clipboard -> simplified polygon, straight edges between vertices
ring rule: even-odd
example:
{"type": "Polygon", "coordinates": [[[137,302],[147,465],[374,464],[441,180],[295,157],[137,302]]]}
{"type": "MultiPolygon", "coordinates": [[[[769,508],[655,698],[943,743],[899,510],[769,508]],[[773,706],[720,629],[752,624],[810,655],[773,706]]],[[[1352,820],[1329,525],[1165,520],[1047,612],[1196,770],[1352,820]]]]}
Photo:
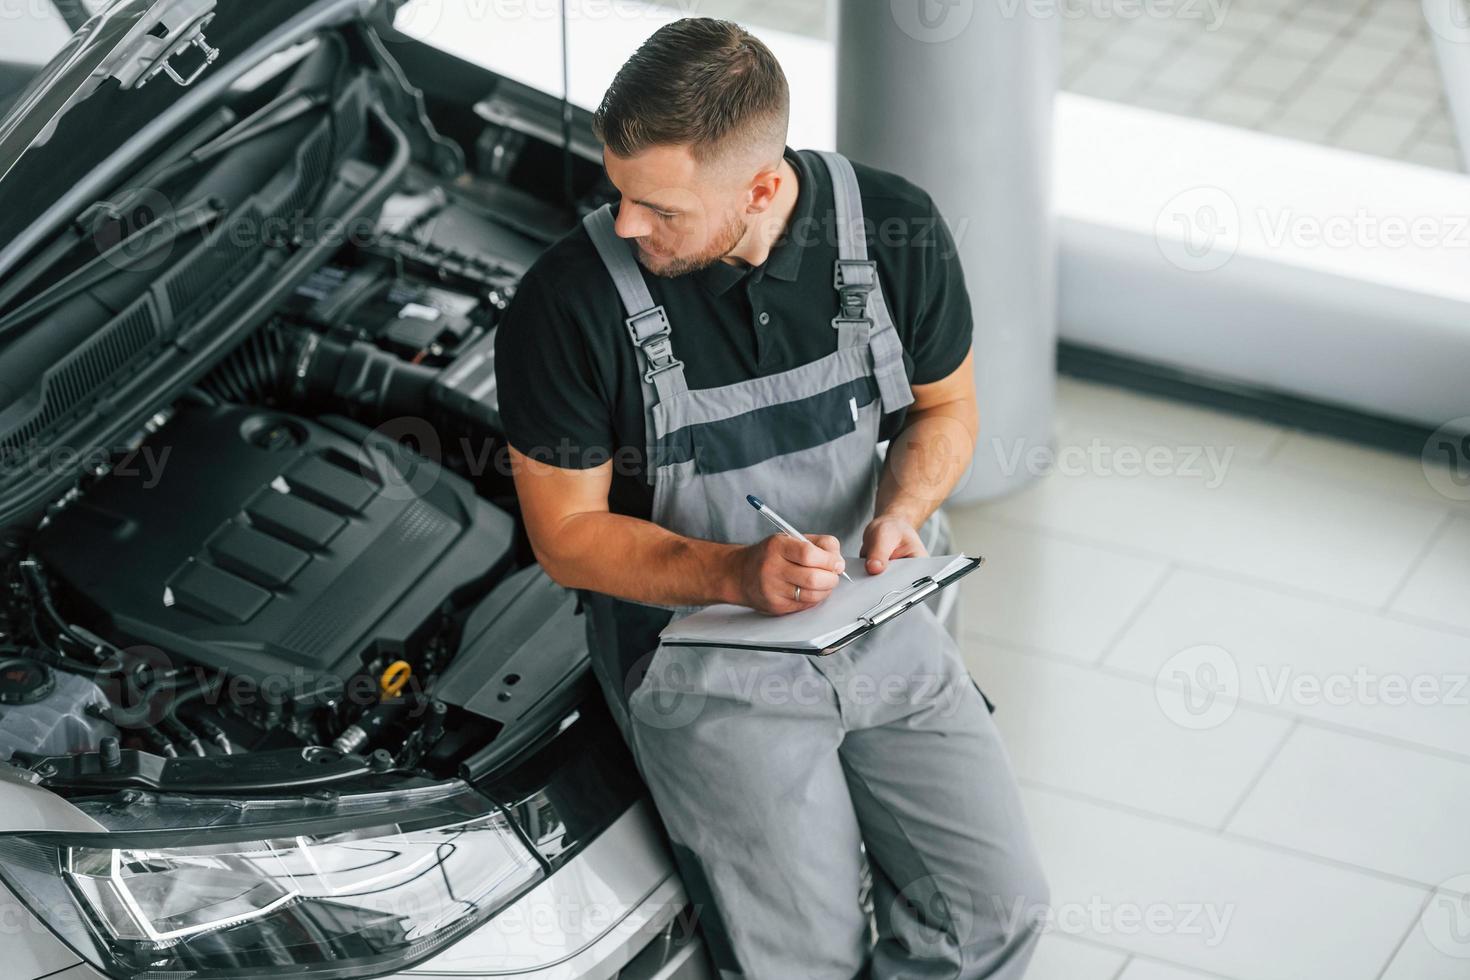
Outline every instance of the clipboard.
{"type": "MultiPolygon", "coordinates": [[[[681,620],[675,620],[660,634],[661,642],[669,646],[700,647],[718,647],[795,653],[812,656],[828,656],[859,639],[968,575],[984,563],[984,557],[953,556],[942,574],[921,576],[883,593],[879,600],[869,605],[842,627],[821,632],[811,642],[796,644],[764,640],[752,641],[726,636],[717,638],[680,637],[678,630],[681,620]]],[[[802,618],[822,611],[822,605],[813,609],[778,617],[765,616],[748,609],[718,614],[725,619],[718,624],[735,630],[743,619],[755,627],[778,621],[799,628],[802,618]]],[[[709,607],[704,612],[710,612],[717,607],[709,607]]]]}

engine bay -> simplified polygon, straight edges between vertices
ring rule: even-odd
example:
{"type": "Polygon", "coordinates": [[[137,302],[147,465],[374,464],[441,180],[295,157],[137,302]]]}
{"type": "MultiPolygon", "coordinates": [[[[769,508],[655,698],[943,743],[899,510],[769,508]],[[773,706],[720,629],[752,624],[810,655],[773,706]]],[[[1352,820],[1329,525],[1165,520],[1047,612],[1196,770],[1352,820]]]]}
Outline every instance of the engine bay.
{"type": "MultiPolygon", "coordinates": [[[[412,99],[375,98],[372,83],[355,83],[345,66],[362,57],[351,45],[324,42],[239,107],[240,119],[276,115],[300,79],[332,78],[329,107],[352,113],[364,132],[376,111],[403,132],[420,131],[412,160],[346,240],[329,249],[289,233],[267,243],[291,272],[290,288],[137,427],[35,509],[35,520],[8,527],[3,550],[7,599],[0,616],[0,755],[66,795],[134,789],[180,792],[296,792],[405,774],[439,778],[472,772],[554,724],[589,691],[583,621],[575,595],[552,582],[535,564],[520,523],[499,429],[492,350],[496,326],[526,268],[561,228],[537,220],[549,210],[508,178],[506,158],[525,138],[483,121],[461,142],[494,150],[459,173],[433,158],[442,143],[412,99]]],[[[112,351],[91,354],[91,385],[69,408],[24,421],[25,442],[0,432],[7,453],[36,453],[86,406],[101,419],[130,405],[123,380],[146,349],[112,351]]],[[[343,153],[311,198],[299,186],[290,192],[299,217],[372,178],[343,153]]],[[[174,266],[130,285],[151,300],[179,293],[174,266]]],[[[118,295],[97,333],[105,339],[133,301],[118,295]]],[[[202,282],[190,300],[201,309],[224,294],[202,282]]],[[[204,349],[180,326],[170,349],[204,349]]],[[[73,396],[47,376],[43,397],[73,396]]],[[[248,269],[220,282],[220,290],[248,282],[248,269]]],[[[337,115],[328,130],[337,141],[346,130],[337,115]]]]}

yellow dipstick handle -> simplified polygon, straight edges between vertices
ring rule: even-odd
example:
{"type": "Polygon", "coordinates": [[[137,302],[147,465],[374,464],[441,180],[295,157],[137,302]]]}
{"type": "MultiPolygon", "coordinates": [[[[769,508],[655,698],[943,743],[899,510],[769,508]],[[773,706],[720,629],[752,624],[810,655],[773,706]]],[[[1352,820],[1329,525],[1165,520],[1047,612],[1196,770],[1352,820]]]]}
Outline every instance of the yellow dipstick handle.
{"type": "Polygon", "coordinates": [[[400,660],[392,663],[384,671],[380,678],[380,687],[381,693],[384,698],[397,696],[407,684],[411,675],[411,667],[406,661],[400,660]]]}

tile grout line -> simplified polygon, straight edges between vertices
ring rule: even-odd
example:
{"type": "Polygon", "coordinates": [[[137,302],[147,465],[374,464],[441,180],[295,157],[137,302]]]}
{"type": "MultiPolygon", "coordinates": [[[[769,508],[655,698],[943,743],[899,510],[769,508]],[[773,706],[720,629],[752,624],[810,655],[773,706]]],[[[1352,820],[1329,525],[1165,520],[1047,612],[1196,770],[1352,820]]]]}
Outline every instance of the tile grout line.
{"type": "Polygon", "coordinates": [[[1386,610],[1379,613],[1380,617],[1391,622],[1404,625],[1413,626],[1445,634],[1470,637],[1470,627],[1465,627],[1405,612],[1394,610],[1386,610]]]}
{"type": "MultiPolygon", "coordinates": [[[[1235,707],[1260,716],[1297,723],[1301,726],[1360,739],[1391,748],[1424,754],[1459,764],[1470,765],[1470,752],[1463,753],[1402,738],[1295,713],[1271,704],[1235,697],[1235,707]]],[[[1018,655],[1033,658],[1061,666],[1073,667],[1083,670],[1093,669],[1106,676],[1147,687],[1155,687],[1159,680],[1144,673],[1112,665],[1098,665],[1088,661],[1057,654],[972,630],[964,630],[964,636],[980,640],[1018,655]]]]}
{"type": "MultiPolygon", "coordinates": [[[[1238,455],[1241,448],[1240,442],[1227,440],[1216,441],[1198,440],[1206,450],[1232,450],[1227,463],[1228,469],[1242,468],[1260,475],[1282,477],[1362,498],[1371,503],[1389,503],[1420,510],[1440,511],[1446,508],[1442,501],[1425,499],[1400,491],[1386,489],[1374,483],[1351,477],[1346,477],[1308,465],[1278,462],[1277,457],[1284,445],[1273,449],[1269,443],[1263,456],[1238,455]]],[[[1074,430],[1073,435],[1085,437],[1090,441],[1114,440],[1124,444],[1150,442],[1145,448],[1161,447],[1176,450],[1189,444],[1170,435],[1142,430],[1114,422],[1111,429],[1074,430]]],[[[1293,430],[1281,430],[1288,438],[1294,434],[1293,430]]],[[[1352,447],[1374,452],[1373,447],[1352,447]]],[[[1074,474],[1062,478],[1077,478],[1074,474]]],[[[1156,480],[1167,477],[1152,477],[1156,480]]]]}
{"type": "Polygon", "coordinates": [[[1375,980],[1382,980],[1402,950],[1412,932],[1427,910],[1436,893],[1436,889],[1431,889],[1425,897],[1424,901],[1411,919],[1403,934],[1390,952],[1388,957],[1383,966],[1375,976],[1375,980]]]}
{"type": "MultiPolygon", "coordinates": [[[[1252,62],[1263,55],[1269,44],[1266,37],[1279,35],[1288,19],[1284,9],[1279,9],[1272,13],[1272,18],[1268,25],[1264,25],[1252,40],[1252,44],[1257,46],[1252,62]]],[[[1290,106],[1283,92],[1278,90],[1254,89],[1263,94],[1269,95],[1272,107],[1260,118],[1252,129],[1258,132],[1265,132],[1266,125],[1285,115],[1290,106]]],[[[1229,84],[1240,90],[1250,92],[1255,88],[1243,71],[1239,76],[1230,79],[1229,84]]],[[[1243,67],[1250,67],[1250,62],[1243,67]]]]}
{"type": "Polygon", "coordinates": [[[1083,65],[1082,70],[1078,72],[1077,78],[1096,62],[1102,60],[1102,49],[1107,39],[1105,32],[1096,37],[1089,40],[1079,58],[1079,63],[1083,65]]]}
{"type": "Polygon", "coordinates": [[[1101,798],[1080,791],[1054,785],[1028,777],[1017,777],[1017,783],[1024,787],[1107,810],[1215,837],[1220,840],[1288,856],[1321,866],[1359,874],[1386,883],[1434,893],[1439,886],[1281,844],[1232,832],[1218,832],[1212,827],[1138,807],[1101,798]]]}
{"type": "MultiPolygon", "coordinates": [[[[1378,45],[1365,37],[1365,27],[1371,23],[1371,4],[1352,11],[1338,26],[1315,25],[1301,16],[1301,10],[1287,7],[1265,12],[1266,23],[1247,33],[1247,46],[1204,92],[1191,96],[1183,89],[1182,96],[1190,108],[1176,114],[1208,118],[1207,104],[1222,96],[1259,94],[1269,101],[1269,110],[1249,124],[1228,123],[1249,131],[1275,132],[1271,125],[1307,103],[1306,96],[1317,86],[1338,81],[1322,74],[1333,56],[1344,50],[1370,49],[1398,55],[1411,63],[1424,53],[1421,32],[1405,35],[1402,52],[1378,45]],[[1275,56],[1302,65],[1301,73],[1290,86],[1276,91],[1262,91],[1252,86],[1245,70],[1270,47],[1269,39],[1287,27],[1302,26],[1321,37],[1324,42],[1275,52],[1275,56]]],[[[1390,60],[1384,69],[1356,91],[1354,102],[1317,136],[1285,134],[1320,146],[1340,145],[1340,134],[1372,103],[1375,96],[1391,86],[1395,62],[1390,60]]],[[[1174,89],[1156,89],[1149,84],[1149,79],[1173,62],[1159,59],[1126,91],[1106,96],[1108,101],[1143,106],[1143,94],[1149,91],[1176,93],[1174,89]]],[[[1111,35],[1104,32],[1089,40],[1090,49],[1080,64],[1079,73],[1097,65],[1117,64],[1119,59],[1107,58],[1108,42],[1120,34],[1116,29],[1111,35]]],[[[1188,55],[1202,35],[1182,33],[1163,50],[1164,60],[1172,53],[1176,61],[1188,55]]],[[[1413,143],[1412,139],[1396,148],[1380,147],[1368,152],[1375,156],[1411,162],[1405,148],[1413,143]]],[[[1448,170],[1460,173],[1459,165],[1448,170]]],[[[1076,91],[1071,82],[1065,88],[1076,91]]]]}
{"type": "MultiPolygon", "coordinates": [[[[1422,498],[1401,490],[1389,489],[1366,482],[1358,482],[1352,476],[1342,478],[1353,483],[1347,490],[1351,492],[1373,497],[1396,504],[1415,506],[1436,510],[1445,509],[1452,513],[1470,514],[1468,503],[1439,495],[1444,499],[1422,498]]],[[[1303,479],[1315,479],[1325,475],[1322,471],[1314,470],[1309,464],[1295,463],[1287,460],[1273,461],[1270,465],[1279,473],[1303,479]]],[[[1368,451],[1376,451],[1369,447],[1362,447],[1368,451]]]]}
{"type": "Polygon", "coordinates": [[[1470,629],[1441,621],[1427,619],[1380,608],[1371,604],[1330,593],[1312,591],[1299,586],[1175,557],[1163,552],[1154,552],[1041,524],[995,515],[987,515],[982,519],[1016,530],[1022,530],[1060,541],[1088,547],[1126,557],[1173,563],[1179,570],[1212,576],[1263,590],[1379,616],[1398,622],[1422,627],[1457,636],[1470,636],[1470,629]]]}
{"type": "Polygon", "coordinates": [[[1024,530],[1076,545],[1082,545],[1119,554],[1130,558],[1160,561],[1176,561],[1173,557],[1166,554],[1121,544],[1106,540],[1050,527],[1050,526],[1002,515],[986,514],[983,519],[1006,526],[1014,530],[1024,530]]]}
{"type": "Polygon", "coordinates": [[[1297,430],[1282,428],[1275,436],[1267,448],[1260,461],[1265,466],[1270,466],[1274,464],[1281,451],[1292,436],[1296,434],[1297,430]]]}
{"type": "MultiPolygon", "coordinates": [[[[1348,120],[1371,103],[1372,83],[1388,74],[1388,67],[1383,67],[1378,75],[1368,81],[1361,90],[1358,100],[1353,105],[1334,126],[1335,133],[1330,130],[1327,139],[1332,140],[1348,126],[1348,120]]],[[[1344,24],[1342,35],[1334,39],[1350,47],[1356,44],[1364,22],[1368,19],[1367,11],[1368,5],[1364,3],[1344,24]]],[[[1392,158],[1392,152],[1384,150],[1376,155],[1392,158]]]]}
{"type": "Polygon", "coordinates": [[[1138,953],[1126,947],[1118,946],[1089,934],[1056,930],[1055,934],[1064,938],[1068,941],[1118,954],[1124,957],[1124,962],[1110,980],[1116,980],[1124,974],[1128,966],[1135,962],[1149,962],[1162,964],[1183,971],[1219,980],[1236,980],[1232,977],[1194,964],[1153,954],[1138,953]]]}
{"type": "MultiPolygon", "coordinates": [[[[1205,106],[1211,99],[1215,97],[1223,86],[1223,79],[1238,62],[1243,62],[1248,49],[1243,49],[1234,56],[1226,59],[1226,68],[1217,75],[1212,84],[1204,87],[1198,92],[1190,94],[1185,89],[1184,96],[1188,108],[1180,114],[1188,118],[1198,119],[1204,118],[1205,106]]],[[[1186,52],[1197,59],[1201,36],[1197,36],[1191,39],[1186,52]]]]}
{"type": "MultiPolygon", "coordinates": [[[[1396,491],[1389,491],[1370,483],[1297,464],[1276,465],[1275,456],[1284,446],[1274,447],[1268,442],[1264,455],[1258,457],[1240,454],[1246,439],[1185,439],[1182,435],[1131,422],[1126,417],[1115,414],[1110,418],[1104,418],[1101,427],[1088,428],[1087,423],[1074,423],[1073,435],[1095,441],[1112,439],[1124,442],[1149,442],[1149,448],[1160,446],[1176,450],[1184,445],[1205,444],[1214,449],[1231,449],[1229,468],[1241,467],[1268,475],[1280,475],[1378,501],[1386,501],[1409,507],[1434,510],[1443,509],[1438,501],[1428,501],[1396,491]]],[[[1272,431],[1272,440],[1294,436],[1310,436],[1334,443],[1343,441],[1330,436],[1308,433],[1252,416],[1244,416],[1247,422],[1272,431]]],[[[1147,399],[1171,402],[1169,407],[1198,408],[1156,396],[1134,396],[1139,402],[1147,399]]],[[[1242,417],[1212,409],[1198,409],[1207,415],[1235,419],[1242,417]]],[[[1411,467],[1414,461],[1412,457],[1403,456],[1395,460],[1411,467]]],[[[1388,452],[1348,443],[1350,449],[1388,452]]],[[[1147,404],[1130,406],[1146,410],[1147,404]]]]}
{"type": "Polygon", "coordinates": [[[1129,957],[1129,963],[1136,962],[1142,963],[1153,962],[1176,968],[1189,973],[1218,980],[1235,980],[1228,975],[1193,964],[1165,958],[1150,954],[1137,954],[1127,950],[1129,957]]]}
{"type": "Polygon", "coordinates": [[[1173,576],[1176,566],[1173,560],[1165,563],[1164,567],[1122,624],[1105,644],[1094,662],[1094,666],[1103,666],[1116,647],[1160,595],[1168,582],[1173,576]]]}
{"type": "MultiPolygon", "coordinates": [[[[1320,79],[1322,70],[1337,52],[1340,47],[1334,42],[1341,42],[1345,27],[1340,26],[1332,31],[1321,48],[1307,63],[1307,67],[1292,85],[1288,86],[1284,96],[1294,104],[1314,82],[1320,79]]],[[[1297,9],[1288,20],[1289,25],[1296,26],[1301,19],[1301,10],[1297,9]]]]}
{"type": "MultiPolygon", "coordinates": [[[[1412,133],[1406,137],[1397,150],[1396,155],[1399,159],[1406,159],[1412,147],[1419,142],[1432,127],[1438,116],[1438,108],[1433,100],[1425,100],[1426,108],[1416,124],[1412,133]]],[[[1394,66],[1395,77],[1404,65],[1413,63],[1415,51],[1412,44],[1408,44],[1400,54],[1399,60],[1394,66]]]]}
{"type": "Polygon", "coordinates": [[[1230,824],[1279,756],[1286,745],[1301,725],[1300,717],[1294,717],[1286,730],[1268,755],[1264,763],[1247,784],[1240,796],[1227,812],[1217,829],[1220,835],[1225,835],[1230,824]]]}
{"type": "Polygon", "coordinates": [[[1182,59],[1189,43],[1181,37],[1169,38],[1167,45],[1161,52],[1157,53],[1153,59],[1144,69],[1126,97],[1130,100],[1136,100],[1151,87],[1152,80],[1174,61],[1182,59]]]}
{"type": "Polygon", "coordinates": [[[990,634],[972,627],[962,627],[963,638],[985,643],[1004,648],[1016,653],[1034,657],[1056,663],[1085,669],[1101,666],[1092,660],[1057,653],[990,634]]]}
{"type": "MultiPolygon", "coordinates": [[[[1391,748],[1428,755],[1462,765],[1470,765],[1470,752],[1462,753],[1436,746],[1415,742],[1402,738],[1302,715],[1293,714],[1286,709],[1238,699],[1237,706],[1279,718],[1294,720],[1302,727],[1312,728],[1352,738],[1357,738],[1391,748]]],[[[1134,678],[1143,683],[1148,683],[1141,678],[1134,678]]]]}
{"type": "MultiPolygon", "coordinates": [[[[1246,450],[1251,440],[1243,433],[1236,433],[1236,438],[1228,437],[1226,433],[1216,433],[1214,438],[1201,438],[1199,433],[1191,431],[1187,434],[1169,430],[1168,426],[1151,427],[1149,422],[1140,423],[1121,414],[1103,417],[1100,426],[1095,418],[1066,422],[1059,418],[1055,436],[1099,442],[1114,440],[1127,445],[1146,443],[1148,449],[1159,447],[1170,449],[1198,448],[1202,451],[1228,452],[1227,464],[1233,466],[1239,463],[1268,473],[1269,460],[1267,454],[1275,440],[1291,431],[1278,424],[1253,416],[1237,416],[1175,402],[1166,407],[1194,409],[1207,417],[1223,418],[1265,431],[1258,434],[1268,437],[1260,456],[1246,450]]],[[[1308,471],[1303,474],[1308,479],[1319,479],[1324,475],[1308,471]]],[[[1161,396],[1147,396],[1149,401],[1171,401],[1161,396]]],[[[1128,407],[1137,409],[1158,408],[1146,404],[1128,407]]],[[[1199,420],[1189,419],[1187,425],[1195,425],[1199,420]]],[[[1359,490],[1356,485],[1348,490],[1359,490]]]]}
{"type": "Polygon", "coordinates": [[[1387,613],[1403,592],[1437,545],[1442,537],[1457,520],[1457,516],[1453,511],[1449,511],[1431,532],[1411,562],[1408,569],[1397,585],[1393,588],[1380,608],[1380,612],[1387,613]]]}

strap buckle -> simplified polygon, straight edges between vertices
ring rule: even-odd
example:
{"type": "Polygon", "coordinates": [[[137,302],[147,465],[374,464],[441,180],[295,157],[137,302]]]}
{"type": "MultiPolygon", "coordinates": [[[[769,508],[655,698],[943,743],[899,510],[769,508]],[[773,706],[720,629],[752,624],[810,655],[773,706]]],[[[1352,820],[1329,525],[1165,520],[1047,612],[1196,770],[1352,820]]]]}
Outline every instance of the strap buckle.
{"type": "Polygon", "coordinates": [[[877,286],[876,262],[872,260],[851,260],[837,259],[834,268],[834,287],[839,293],[841,312],[833,322],[834,328],[839,326],[839,321],[868,321],[866,311],[868,296],[877,286]]]}
{"type": "Polygon", "coordinates": [[[660,305],[625,319],[625,324],[634,345],[643,355],[647,366],[643,376],[645,381],[652,382],[654,377],[667,371],[682,367],[682,362],[673,355],[671,339],[671,326],[664,307],[660,305]]]}
{"type": "Polygon", "coordinates": [[[840,291],[847,289],[861,289],[864,294],[871,291],[877,283],[876,260],[853,260],[837,259],[834,269],[834,287],[840,291]]]}

